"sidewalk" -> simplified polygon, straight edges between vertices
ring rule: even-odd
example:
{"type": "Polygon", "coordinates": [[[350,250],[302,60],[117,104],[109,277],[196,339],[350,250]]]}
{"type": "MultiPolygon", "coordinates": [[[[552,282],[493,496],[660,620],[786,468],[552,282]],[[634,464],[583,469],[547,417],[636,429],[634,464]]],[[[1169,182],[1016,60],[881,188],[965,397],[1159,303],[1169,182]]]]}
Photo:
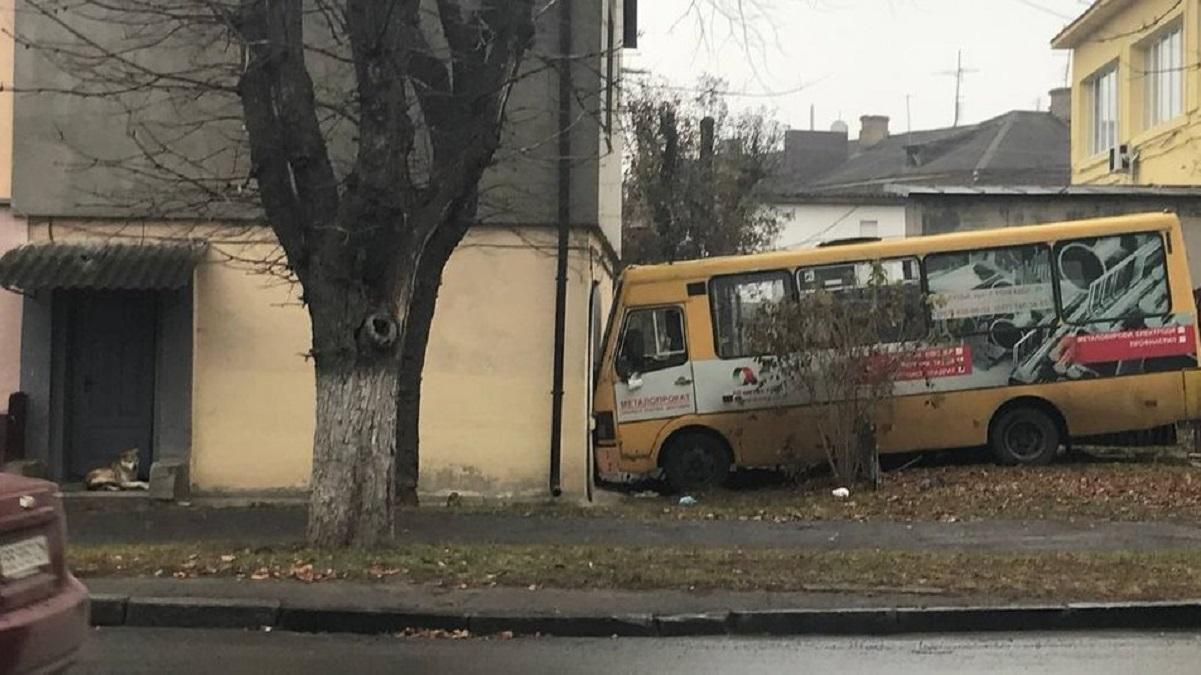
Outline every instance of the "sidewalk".
{"type": "MultiPolygon", "coordinates": [[[[93,622],[99,626],[157,626],[287,630],[307,632],[396,633],[409,629],[467,631],[474,635],[624,636],[870,634],[1011,630],[1201,629],[1201,602],[1018,605],[1001,597],[957,595],[931,588],[798,585],[802,592],[638,591],[527,589],[522,587],[458,588],[387,581],[372,583],[152,578],[86,578],[93,595],[93,622]]],[[[587,546],[632,549],[733,549],[803,553],[864,550],[969,552],[989,554],[1201,551],[1201,527],[1161,522],[1104,523],[1047,521],[899,522],[800,522],[647,520],[612,517],[523,516],[520,512],[484,514],[429,508],[405,513],[399,544],[437,545],[587,546]]],[[[72,546],[209,542],[248,547],[298,543],[304,538],[304,507],[202,508],[141,502],[127,506],[91,508],[84,502],[70,502],[67,511],[72,546]]]]}
{"type": "MultiPolygon", "coordinates": [[[[443,544],[555,545],[699,548],[787,549],[814,551],[884,549],[908,551],[950,549],[980,552],[1139,551],[1201,549],[1201,527],[1167,523],[1106,523],[1039,521],[998,521],[900,523],[829,521],[823,522],[657,521],[611,518],[565,518],[463,513],[432,508],[404,514],[400,543],[443,544]]],[[[80,545],[177,543],[203,541],[249,546],[302,542],[306,515],[302,507],[221,508],[217,509],[162,506],[144,509],[89,510],[70,503],[68,510],[70,543],[80,545]]]]}
{"type": "Polygon", "coordinates": [[[210,628],[332,633],[393,634],[409,631],[450,631],[477,636],[660,637],[731,635],[878,635],[927,633],[1122,629],[1127,630],[1180,630],[1201,628],[1201,602],[1023,605],[965,597],[920,598],[908,595],[859,595],[847,593],[718,593],[573,591],[498,589],[447,592],[443,590],[397,584],[357,584],[338,582],[307,586],[288,583],[199,580],[182,582],[160,579],[134,580],[97,579],[87,582],[92,591],[92,619],[95,626],[210,628]]]}

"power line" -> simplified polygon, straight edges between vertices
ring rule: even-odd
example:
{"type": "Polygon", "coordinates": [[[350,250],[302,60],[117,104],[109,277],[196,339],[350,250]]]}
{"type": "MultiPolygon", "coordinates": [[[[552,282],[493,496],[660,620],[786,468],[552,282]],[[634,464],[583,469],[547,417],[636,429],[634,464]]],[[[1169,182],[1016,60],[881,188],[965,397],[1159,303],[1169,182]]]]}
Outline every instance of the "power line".
{"type": "Polygon", "coordinates": [[[828,226],[803,240],[797,243],[787,245],[783,247],[787,249],[794,248],[803,247],[812,242],[819,239],[845,221],[861,208],[857,205],[851,207],[848,211],[828,226]]]}
{"type": "MultiPolygon", "coordinates": [[[[776,98],[794,95],[802,92],[830,78],[830,74],[799,85],[793,88],[779,91],[742,91],[723,89],[710,89],[692,86],[673,85],[664,83],[650,85],[657,88],[687,93],[712,94],[734,98],[776,98]]],[[[653,76],[650,71],[641,69],[625,68],[623,74],[647,77],[653,76]]]]}
{"type": "Polygon", "coordinates": [[[1045,6],[1031,0],[1015,0],[1019,3],[1031,8],[1067,21],[1073,21],[1075,17],[1064,14],[1058,11],[1045,6]]]}

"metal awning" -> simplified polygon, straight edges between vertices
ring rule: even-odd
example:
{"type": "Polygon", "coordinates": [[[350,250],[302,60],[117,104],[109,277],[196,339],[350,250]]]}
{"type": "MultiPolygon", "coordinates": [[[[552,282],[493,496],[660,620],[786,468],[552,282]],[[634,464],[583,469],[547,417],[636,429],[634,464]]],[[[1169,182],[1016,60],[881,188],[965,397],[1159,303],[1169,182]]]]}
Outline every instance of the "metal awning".
{"type": "Polygon", "coordinates": [[[66,289],[117,290],[166,290],[183,288],[190,282],[194,269],[206,252],[207,244],[201,242],[177,243],[67,243],[45,242],[23,245],[0,256],[0,287],[20,292],[66,289]]]}

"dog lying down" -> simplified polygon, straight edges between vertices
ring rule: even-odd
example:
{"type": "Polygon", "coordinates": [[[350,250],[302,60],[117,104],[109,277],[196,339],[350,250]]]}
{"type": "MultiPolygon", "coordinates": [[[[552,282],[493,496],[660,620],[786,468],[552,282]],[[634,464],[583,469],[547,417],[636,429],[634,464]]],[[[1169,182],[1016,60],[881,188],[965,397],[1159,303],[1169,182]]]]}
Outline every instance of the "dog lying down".
{"type": "Polygon", "coordinates": [[[116,461],[110,465],[92,470],[86,476],[84,482],[87,490],[104,490],[111,491],[134,490],[147,490],[150,485],[146,482],[137,480],[139,465],[139,449],[134,448],[122,452],[116,461]]]}

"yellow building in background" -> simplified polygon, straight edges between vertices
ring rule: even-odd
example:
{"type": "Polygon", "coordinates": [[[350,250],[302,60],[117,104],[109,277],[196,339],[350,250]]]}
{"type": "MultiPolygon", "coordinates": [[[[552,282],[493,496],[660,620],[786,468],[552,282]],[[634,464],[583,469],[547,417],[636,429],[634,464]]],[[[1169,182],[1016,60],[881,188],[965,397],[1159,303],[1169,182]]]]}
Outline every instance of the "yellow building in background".
{"type": "Polygon", "coordinates": [[[1073,183],[1103,185],[1201,185],[1201,0],[1098,0],[1053,39],[1053,48],[1072,51],[1072,153],[1073,183]]]}

